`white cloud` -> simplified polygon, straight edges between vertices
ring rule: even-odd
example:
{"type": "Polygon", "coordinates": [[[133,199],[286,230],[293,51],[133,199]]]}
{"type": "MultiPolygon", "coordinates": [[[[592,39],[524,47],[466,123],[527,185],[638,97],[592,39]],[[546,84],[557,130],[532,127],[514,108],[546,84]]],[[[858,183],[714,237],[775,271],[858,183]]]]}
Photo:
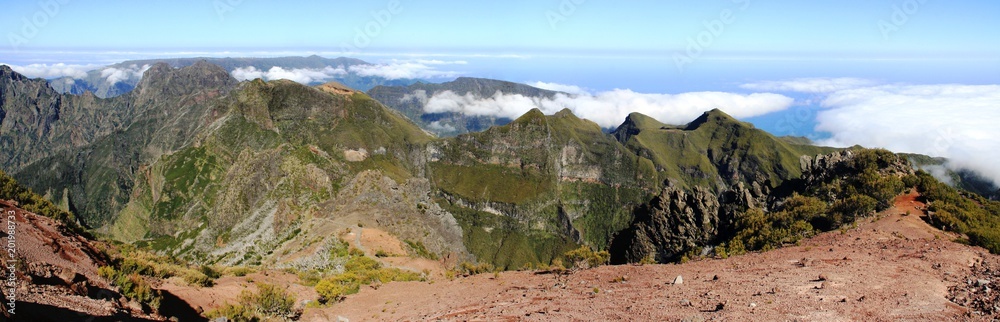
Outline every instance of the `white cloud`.
{"type": "Polygon", "coordinates": [[[348,68],[350,72],[355,73],[361,76],[373,76],[382,77],[388,79],[417,79],[422,78],[426,79],[445,78],[453,78],[459,76],[461,73],[453,71],[444,71],[436,69],[433,65],[443,65],[450,62],[438,61],[428,61],[412,61],[394,62],[389,64],[367,65],[355,65],[348,68]]]}
{"type": "MultiPolygon", "coordinates": [[[[430,65],[465,65],[469,62],[462,60],[452,61],[434,60],[420,59],[416,59],[411,61],[419,64],[430,65]]],[[[404,63],[409,61],[394,60],[394,62],[400,63],[404,63]]]]}
{"type": "Polygon", "coordinates": [[[741,88],[752,90],[761,91],[795,92],[819,94],[822,93],[830,93],[843,90],[872,86],[877,84],[876,82],[869,80],[857,78],[848,78],[801,78],[783,81],[765,81],[740,85],[741,88]]]}
{"type": "Polygon", "coordinates": [[[954,182],[952,178],[948,173],[948,168],[944,166],[936,165],[926,165],[919,168],[927,172],[940,181],[946,184],[950,185],[954,185],[954,182]]]}
{"type": "Polygon", "coordinates": [[[57,63],[58,64],[32,64],[20,66],[16,65],[8,65],[15,71],[30,78],[44,78],[49,79],[63,77],[67,76],[76,79],[87,77],[87,72],[102,67],[98,65],[89,64],[85,65],[57,63]]]}
{"type": "Polygon", "coordinates": [[[558,94],[551,98],[537,98],[514,94],[505,94],[499,91],[489,97],[478,97],[472,94],[460,95],[450,91],[439,92],[430,97],[424,107],[425,111],[430,113],[453,112],[476,116],[488,115],[502,117],[515,118],[534,108],[538,108],[548,115],[567,108],[579,116],[593,121],[605,128],[618,126],[631,112],[640,112],[667,123],[676,124],[684,124],[693,120],[706,111],[718,108],[737,118],[757,116],[786,109],[793,103],[793,99],[782,95],[767,93],[741,94],[720,92],[695,92],[676,94],[648,94],[619,89],[592,95],[574,95],[558,94]]]}
{"type": "Polygon", "coordinates": [[[147,64],[140,67],[135,64],[128,66],[129,67],[121,68],[109,67],[101,70],[101,77],[106,78],[107,83],[112,85],[125,80],[134,79],[140,79],[143,75],[152,65],[147,64]]]}
{"type": "Polygon", "coordinates": [[[425,90],[418,89],[413,91],[413,93],[408,94],[404,94],[400,101],[405,102],[415,100],[423,105],[427,104],[429,98],[425,90]]]}
{"type": "Polygon", "coordinates": [[[831,93],[822,103],[823,109],[817,116],[817,131],[830,132],[832,138],[818,143],[839,146],[848,146],[856,144],[871,147],[883,147],[898,152],[908,152],[948,158],[948,167],[955,169],[963,168],[975,171],[1000,184],[1000,166],[996,165],[1000,157],[1000,126],[996,126],[1000,118],[1000,85],[902,85],[896,84],[842,90],[831,93]]]}
{"type": "Polygon", "coordinates": [[[574,85],[570,85],[554,83],[550,83],[538,81],[533,83],[527,83],[527,85],[547,90],[563,92],[571,94],[584,95],[589,95],[590,93],[586,90],[578,86],[574,85]]]}
{"type": "Polygon", "coordinates": [[[445,123],[443,123],[440,121],[432,121],[428,126],[429,129],[434,132],[441,133],[453,132],[457,130],[456,129],[453,125],[445,123]]]}
{"type": "Polygon", "coordinates": [[[273,67],[266,71],[260,70],[252,66],[239,68],[232,71],[230,75],[239,80],[249,80],[259,78],[266,80],[285,79],[304,84],[308,84],[318,81],[323,81],[347,74],[347,71],[341,66],[336,67],[328,66],[321,69],[311,69],[301,68],[287,69],[277,66],[273,67]]]}

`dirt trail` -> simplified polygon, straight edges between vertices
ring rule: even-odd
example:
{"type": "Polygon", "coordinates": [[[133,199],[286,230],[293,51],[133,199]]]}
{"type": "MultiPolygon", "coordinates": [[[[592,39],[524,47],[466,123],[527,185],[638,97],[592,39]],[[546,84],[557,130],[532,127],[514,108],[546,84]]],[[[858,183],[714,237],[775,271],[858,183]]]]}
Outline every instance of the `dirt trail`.
{"type": "Polygon", "coordinates": [[[367,288],[332,307],[306,310],[302,321],[371,320],[667,320],[738,320],[761,321],[779,320],[868,321],[922,320],[949,321],[969,320],[968,310],[948,300],[949,287],[965,282],[972,266],[985,258],[994,262],[998,258],[982,249],[951,242],[955,236],[931,227],[922,220],[924,206],[913,193],[897,198],[895,207],[859,224],[857,228],[824,233],[791,247],[723,259],[697,261],[680,265],[606,266],[573,274],[564,287],[550,275],[531,272],[507,272],[498,275],[486,274],[451,281],[390,283],[377,289],[367,288]],[[676,286],[673,282],[678,275],[684,282],[676,286]]]}

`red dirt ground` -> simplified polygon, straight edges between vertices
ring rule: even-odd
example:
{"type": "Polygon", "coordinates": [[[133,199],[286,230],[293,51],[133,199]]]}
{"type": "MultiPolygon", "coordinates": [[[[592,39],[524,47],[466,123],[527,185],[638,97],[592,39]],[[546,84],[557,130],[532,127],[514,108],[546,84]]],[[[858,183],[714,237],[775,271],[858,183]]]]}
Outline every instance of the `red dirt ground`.
{"type": "Polygon", "coordinates": [[[957,236],[932,228],[921,219],[924,205],[912,193],[897,198],[895,207],[859,224],[857,228],[824,233],[791,247],[723,259],[704,260],[677,265],[607,266],[574,273],[563,287],[552,275],[533,272],[508,272],[497,275],[486,274],[448,281],[389,283],[377,289],[367,288],[332,307],[306,310],[301,321],[422,320],[492,320],[510,321],[533,320],[690,320],[773,321],[777,320],[868,321],[924,320],[953,321],[990,318],[970,315],[967,309],[947,300],[949,287],[965,282],[971,267],[984,259],[994,262],[999,258],[982,249],[951,242],[957,236]],[[684,282],[676,285],[672,282],[680,275],[684,282]]]}

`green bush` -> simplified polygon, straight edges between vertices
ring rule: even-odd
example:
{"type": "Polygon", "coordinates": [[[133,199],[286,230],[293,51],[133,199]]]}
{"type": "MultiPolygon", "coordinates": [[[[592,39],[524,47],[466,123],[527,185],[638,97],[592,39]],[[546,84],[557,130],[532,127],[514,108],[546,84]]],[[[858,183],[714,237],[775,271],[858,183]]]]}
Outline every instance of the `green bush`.
{"type": "Polygon", "coordinates": [[[256,322],[261,321],[252,309],[238,304],[230,304],[228,303],[215,310],[206,313],[206,317],[213,320],[224,317],[233,322],[256,322]]]}
{"type": "Polygon", "coordinates": [[[119,287],[121,295],[129,299],[137,301],[158,311],[162,298],[160,292],[152,288],[150,284],[140,275],[134,272],[129,273],[117,270],[109,266],[102,266],[97,270],[100,276],[108,280],[111,284],[119,287]]]}
{"type": "Polygon", "coordinates": [[[346,295],[357,293],[362,285],[368,285],[374,283],[386,283],[394,281],[413,281],[424,280],[420,274],[413,272],[405,271],[395,268],[384,268],[378,261],[352,251],[350,257],[345,264],[343,272],[320,280],[315,285],[315,289],[319,296],[321,303],[334,303],[343,300],[346,295]]]}
{"type": "Polygon", "coordinates": [[[290,295],[284,290],[275,285],[271,284],[262,283],[257,285],[257,292],[255,293],[245,290],[241,293],[238,299],[241,305],[248,307],[253,307],[259,315],[270,317],[282,317],[291,314],[295,301],[295,297],[290,295]]]}
{"type": "Polygon", "coordinates": [[[213,319],[224,317],[231,321],[242,322],[253,322],[265,320],[269,318],[284,318],[295,313],[293,310],[295,302],[295,297],[289,294],[284,290],[275,285],[263,283],[256,285],[258,292],[252,292],[249,290],[243,290],[238,297],[238,304],[227,303],[218,309],[206,313],[206,317],[213,319]]]}
{"type": "Polygon", "coordinates": [[[438,255],[428,251],[423,242],[406,240],[405,242],[415,254],[417,256],[433,260],[438,260],[438,255]]]}
{"type": "Polygon", "coordinates": [[[978,195],[956,189],[940,182],[928,173],[921,171],[917,171],[915,179],[909,180],[917,182],[917,189],[927,201],[930,214],[927,219],[930,224],[939,228],[965,234],[969,237],[968,242],[973,245],[984,247],[994,254],[1000,254],[1000,202],[988,200],[978,195]]]}
{"type": "Polygon", "coordinates": [[[609,252],[605,251],[598,251],[596,252],[588,246],[584,245],[574,250],[569,251],[564,254],[564,256],[571,264],[575,268],[585,269],[597,267],[604,264],[609,260],[610,256],[609,252]]]}

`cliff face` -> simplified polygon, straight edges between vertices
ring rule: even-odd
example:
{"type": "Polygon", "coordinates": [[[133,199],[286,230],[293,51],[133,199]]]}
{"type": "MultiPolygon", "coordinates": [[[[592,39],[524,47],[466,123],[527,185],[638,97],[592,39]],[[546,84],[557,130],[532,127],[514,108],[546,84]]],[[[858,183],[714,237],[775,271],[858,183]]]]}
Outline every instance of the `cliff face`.
{"type": "Polygon", "coordinates": [[[97,227],[108,222],[127,202],[134,180],[134,176],[140,166],[190,143],[192,138],[209,122],[210,100],[227,94],[237,84],[226,71],[214,65],[203,63],[176,70],[164,64],[155,65],[146,72],[145,77],[136,90],[112,99],[100,99],[88,94],[80,96],[56,93],[44,80],[31,80],[9,74],[0,80],[0,92],[5,92],[1,108],[5,111],[0,134],[1,149],[13,152],[3,155],[0,165],[34,190],[48,195],[54,200],[67,200],[63,206],[74,211],[88,226],[97,227]]]}
{"type": "MultiPolygon", "coordinates": [[[[758,209],[771,214],[765,216],[786,216],[777,212],[785,210],[783,204],[790,196],[801,194],[834,204],[843,197],[837,191],[842,189],[827,186],[833,182],[839,188],[841,181],[877,187],[863,193],[874,196],[885,195],[881,199],[890,198],[901,192],[900,177],[914,173],[913,169],[901,158],[891,154],[863,153],[861,157],[854,151],[846,150],[823,155],[801,157],[800,162],[802,177],[788,180],[771,191],[754,186],[748,187],[740,183],[721,193],[717,194],[703,187],[696,187],[690,191],[684,191],[672,186],[665,187],[659,195],[648,203],[636,209],[634,220],[629,228],[616,235],[611,245],[612,263],[638,262],[647,259],[652,259],[658,262],[671,262],[690,252],[706,254],[710,248],[728,241],[745,228],[737,224],[743,214],[751,209],[758,209]],[[891,182],[899,182],[897,187],[891,182]]],[[[826,213],[808,213],[805,218],[822,218],[826,213]]],[[[827,223],[825,218],[814,223],[827,223]]]]}

